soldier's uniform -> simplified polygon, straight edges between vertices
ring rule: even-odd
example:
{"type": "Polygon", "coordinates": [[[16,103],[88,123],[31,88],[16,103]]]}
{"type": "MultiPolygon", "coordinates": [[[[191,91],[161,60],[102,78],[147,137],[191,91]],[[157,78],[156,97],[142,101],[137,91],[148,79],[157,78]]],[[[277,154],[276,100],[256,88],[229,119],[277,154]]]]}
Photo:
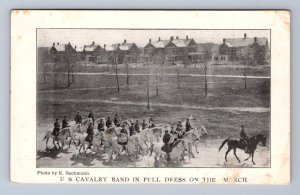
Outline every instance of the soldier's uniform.
{"type": "Polygon", "coordinates": [[[92,118],[93,124],[94,126],[94,119],[95,121],[93,113],[91,111],[88,115],[88,118],[92,118]]]}
{"type": "Polygon", "coordinates": [[[100,133],[102,131],[103,133],[104,129],[104,124],[102,120],[101,120],[98,125],[97,128],[100,133]]]}
{"type": "Polygon", "coordinates": [[[240,140],[243,144],[244,142],[245,148],[245,152],[248,153],[249,153],[248,144],[249,138],[250,138],[246,133],[244,129],[244,127],[242,124],[241,129],[242,127],[240,134],[240,140]]]}
{"type": "Polygon", "coordinates": [[[53,135],[57,138],[58,135],[60,130],[60,124],[58,120],[56,120],[56,122],[54,124],[54,128],[52,134],[53,135]]]}
{"type": "Polygon", "coordinates": [[[146,120],[143,120],[142,125],[142,130],[144,130],[146,128],[147,124],[145,121],[146,120]]]}
{"type": "Polygon", "coordinates": [[[117,114],[116,115],[114,119],[114,123],[116,127],[120,127],[121,123],[120,125],[120,120],[117,114]]]}
{"type": "Polygon", "coordinates": [[[186,120],[186,132],[187,132],[192,129],[191,125],[189,121],[190,120],[186,120]]]}
{"type": "Polygon", "coordinates": [[[93,130],[93,125],[90,123],[87,129],[87,136],[85,140],[86,141],[90,143],[89,147],[87,148],[91,148],[91,143],[93,140],[94,131],[93,130]]]}
{"type": "Polygon", "coordinates": [[[82,121],[82,119],[81,114],[80,116],[78,112],[76,116],[75,115],[75,120],[76,124],[80,124],[82,121]]]}
{"type": "Polygon", "coordinates": [[[106,122],[106,127],[108,128],[112,127],[112,122],[110,118],[108,118],[106,122]]]}
{"type": "Polygon", "coordinates": [[[128,136],[132,136],[133,135],[135,130],[134,127],[134,123],[132,123],[129,129],[129,131],[130,135],[128,136]]]}
{"type": "Polygon", "coordinates": [[[135,131],[138,133],[140,132],[140,127],[138,121],[137,121],[134,126],[135,131]]]}
{"type": "Polygon", "coordinates": [[[62,122],[62,129],[68,127],[69,126],[68,123],[67,119],[65,117],[62,122]]]}
{"type": "Polygon", "coordinates": [[[169,152],[170,154],[171,147],[169,143],[171,139],[171,135],[167,132],[169,131],[165,131],[165,133],[163,137],[164,147],[163,145],[162,150],[166,152],[167,156],[167,161],[170,161],[170,157],[169,152]]]}

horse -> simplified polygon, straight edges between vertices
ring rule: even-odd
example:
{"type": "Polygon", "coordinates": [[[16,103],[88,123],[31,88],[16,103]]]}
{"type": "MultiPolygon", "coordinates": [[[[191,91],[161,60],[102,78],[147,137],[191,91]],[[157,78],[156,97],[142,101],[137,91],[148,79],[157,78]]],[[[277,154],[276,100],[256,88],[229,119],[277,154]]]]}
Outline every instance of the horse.
{"type": "Polygon", "coordinates": [[[143,142],[141,140],[139,135],[138,134],[134,134],[134,135],[128,137],[127,142],[124,146],[120,145],[118,141],[118,137],[121,136],[120,131],[121,128],[117,127],[115,127],[106,130],[103,135],[104,135],[103,140],[103,144],[105,149],[105,153],[108,153],[109,157],[109,163],[113,160],[112,156],[114,155],[112,154],[117,154],[118,157],[125,147],[126,152],[129,156],[129,160],[131,161],[130,157],[135,154],[138,159],[138,155],[143,148],[142,147],[143,142]]]}
{"type": "Polygon", "coordinates": [[[158,163],[159,158],[165,157],[168,163],[171,161],[177,161],[178,165],[181,166],[181,162],[184,158],[184,152],[188,150],[187,147],[187,145],[183,139],[182,139],[175,141],[175,142],[170,153],[169,154],[170,159],[169,161],[166,157],[166,152],[162,151],[162,147],[164,144],[163,142],[159,142],[151,145],[150,150],[150,156],[152,156],[153,151],[155,154],[154,158],[155,162],[154,161],[154,166],[157,167],[159,166],[158,163]]]}
{"type": "Polygon", "coordinates": [[[44,135],[43,141],[47,140],[46,141],[46,150],[48,150],[48,143],[49,139],[52,139],[53,140],[53,144],[56,149],[58,149],[63,148],[64,146],[64,141],[67,140],[68,137],[72,137],[71,136],[70,128],[68,127],[65,128],[60,130],[57,136],[57,137],[53,135],[52,136],[52,131],[47,131],[45,137],[44,135]],[[60,148],[57,148],[57,147],[55,143],[56,139],[59,147],[60,148]],[[59,143],[61,142],[62,143],[62,147],[61,147],[59,143]]]}
{"type": "MultiPolygon", "coordinates": [[[[103,138],[103,133],[101,132],[98,133],[93,136],[93,139],[91,143],[92,148],[91,150],[96,152],[96,154],[98,154],[100,150],[101,145],[103,138]]],[[[88,134],[85,133],[81,134],[81,136],[79,136],[79,141],[80,139],[79,146],[79,154],[81,154],[81,150],[83,147],[83,149],[86,154],[86,143],[87,141],[85,140],[87,135],[88,134]]]]}
{"type": "MultiPolygon", "coordinates": [[[[252,155],[252,162],[255,166],[255,163],[253,159],[254,157],[254,153],[256,149],[258,144],[261,142],[264,147],[266,146],[266,136],[262,134],[258,134],[250,138],[248,142],[249,157],[244,160],[245,161],[247,161],[252,155]]],[[[225,139],[219,148],[219,152],[221,150],[223,146],[227,143],[228,147],[228,150],[226,151],[225,158],[226,163],[227,161],[227,154],[233,149],[234,154],[239,163],[240,163],[240,159],[238,158],[236,154],[236,150],[237,148],[243,150],[245,150],[246,145],[239,140],[229,139],[225,139]]]]}
{"type": "Polygon", "coordinates": [[[200,136],[201,138],[202,134],[207,135],[207,131],[205,127],[203,126],[199,127],[201,128],[194,128],[190,130],[183,135],[183,140],[184,138],[186,145],[187,143],[188,148],[189,160],[192,156],[192,158],[196,158],[195,157],[192,151],[192,147],[194,146],[196,150],[197,153],[199,153],[197,146],[200,140],[200,136]]]}

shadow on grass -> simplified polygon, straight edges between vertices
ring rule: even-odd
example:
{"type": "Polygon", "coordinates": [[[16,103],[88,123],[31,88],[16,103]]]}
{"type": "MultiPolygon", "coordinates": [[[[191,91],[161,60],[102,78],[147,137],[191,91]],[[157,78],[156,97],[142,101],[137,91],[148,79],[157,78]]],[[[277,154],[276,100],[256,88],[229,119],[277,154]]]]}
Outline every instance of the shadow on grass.
{"type": "Polygon", "coordinates": [[[57,149],[54,147],[55,148],[47,149],[46,149],[42,151],[37,151],[37,160],[44,158],[50,158],[54,160],[57,159],[58,159],[62,157],[57,155],[62,154],[67,154],[72,153],[66,149],[57,149]]]}

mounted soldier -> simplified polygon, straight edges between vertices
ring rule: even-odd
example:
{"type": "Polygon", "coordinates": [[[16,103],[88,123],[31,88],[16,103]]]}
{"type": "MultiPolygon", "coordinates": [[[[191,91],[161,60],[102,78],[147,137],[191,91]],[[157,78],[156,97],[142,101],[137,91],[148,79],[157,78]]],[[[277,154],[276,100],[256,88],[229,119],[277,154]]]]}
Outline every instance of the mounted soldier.
{"type": "Polygon", "coordinates": [[[110,116],[108,116],[106,123],[106,127],[108,128],[112,127],[112,122],[110,118],[110,116]]]}
{"type": "Polygon", "coordinates": [[[139,122],[137,119],[136,122],[134,126],[134,129],[136,133],[140,133],[140,129],[139,122]]]}
{"type": "Polygon", "coordinates": [[[91,118],[93,122],[93,126],[94,125],[95,117],[94,119],[93,111],[91,109],[88,115],[88,118],[91,118]]]}
{"type": "Polygon", "coordinates": [[[124,127],[127,125],[123,124],[122,127],[121,131],[120,129],[120,134],[118,136],[117,140],[118,144],[123,146],[123,150],[126,150],[125,145],[127,144],[128,140],[128,133],[126,128],[124,127]]]}
{"type": "Polygon", "coordinates": [[[167,161],[170,161],[170,153],[172,148],[171,143],[171,136],[168,131],[169,130],[165,130],[165,133],[163,137],[163,141],[164,145],[161,149],[166,152],[167,157],[167,161]]]}
{"type": "Polygon", "coordinates": [[[105,131],[104,126],[105,125],[102,118],[101,118],[99,123],[98,124],[97,128],[99,132],[104,132],[105,131]]]}
{"type": "Polygon", "coordinates": [[[93,139],[94,131],[93,132],[93,127],[92,123],[89,123],[87,130],[87,136],[85,140],[85,141],[89,142],[89,145],[87,149],[91,149],[91,147],[93,139]]]}
{"type": "Polygon", "coordinates": [[[151,114],[150,116],[149,123],[152,123],[150,122],[154,123],[154,117],[153,116],[155,115],[151,114]]]}
{"type": "Polygon", "coordinates": [[[67,116],[64,116],[64,119],[62,121],[62,129],[67,128],[65,127],[70,127],[67,120],[67,116]]]}
{"type": "Polygon", "coordinates": [[[178,139],[182,139],[184,134],[186,133],[183,131],[183,128],[182,123],[179,119],[177,126],[175,130],[177,133],[177,135],[178,139]]]}
{"type": "Polygon", "coordinates": [[[147,126],[147,122],[146,124],[145,119],[143,119],[142,126],[142,130],[144,130],[147,126]]]}
{"type": "Polygon", "coordinates": [[[245,146],[245,153],[249,153],[248,147],[248,143],[250,138],[248,134],[246,133],[244,129],[244,125],[241,126],[240,138],[240,142],[244,144],[245,146]]]}
{"type": "Polygon", "coordinates": [[[121,126],[120,121],[120,119],[118,113],[115,114],[114,123],[116,127],[120,127],[121,126]]]}
{"type": "Polygon", "coordinates": [[[186,123],[185,127],[186,125],[186,130],[185,131],[187,132],[191,130],[192,128],[191,124],[190,123],[189,119],[186,119],[186,123]]]}
{"type": "Polygon", "coordinates": [[[132,120],[131,123],[131,124],[129,128],[129,133],[130,135],[128,136],[131,136],[135,134],[134,124],[132,120]]]}
{"type": "Polygon", "coordinates": [[[55,124],[54,122],[54,127],[52,133],[53,136],[55,136],[55,140],[57,140],[60,129],[60,126],[59,119],[56,119],[55,124]]]}
{"type": "Polygon", "coordinates": [[[152,121],[150,121],[149,128],[154,128],[156,126],[154,122],[152,121]]]}
{"type": "Polygon", "coordinates": [[[82,118],[80,114],[79,115],[79,111],[77,111],[77,115],[75,116],[75,120],[76,124],[80,124],[82,122],[82,118]]]}

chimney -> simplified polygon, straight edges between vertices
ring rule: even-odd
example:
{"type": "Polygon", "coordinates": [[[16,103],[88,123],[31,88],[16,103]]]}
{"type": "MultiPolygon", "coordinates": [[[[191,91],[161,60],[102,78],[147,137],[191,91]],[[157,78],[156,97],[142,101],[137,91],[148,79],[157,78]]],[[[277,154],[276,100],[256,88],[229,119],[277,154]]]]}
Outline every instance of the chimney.
{"type": "Polygon", "coordinates": [[[96,43],[93,41],[92,44],[93,45],[96,43]]]}
{"type": "Polygon", "coordinates": [[[158,37],[158,41],[161,41],[161,39],[162,38],[158,37]]]}
{"type": "Polygon", "coordinates": [[[74,48],[76,51],[77,46],[75,44],[74,48]]]}
{"type": "Polygon", "coordinates": [[[247,37],[247,33],[244,33],[244,39],[248,38],[247,37]]]}
{"type": "Polygon", "coordinates": [[[186,40],[190,39],[189,38],[187,34],[186,36],[186,40]]]}
{"type": "Polygon", "coordinates": [[[59,45],[59,42],[57,42],[57,45],[59,45]]]}
{"type": "Polygon", "coordinates": [[[176,37],[177,41],[179,38],[177,35],[176,37]]]}
{"type": "Polygon", "coordinates": [[[126,41],[128,40],[124,39],[124,43],[128,42],[126,41]]]}
{"type": "Polygon", "coordinates": [[[223,42],[225,45],[226,40],[227,39],[223,38],[223,42]]]}
{"type": "Polygon", "coordinates": [[[118,43],[118,47],[120,47],[120,45],[122,44],[118,43]]]}
{"type": "Polygon", "coordinates": [[[70,45],[70,42],[67,43],[70,45]]]}
{"type": "Polygon", "coordinates": [[[257,37],[254,37],[254,42],[257,42],[257,37]]]}
{"type": "Polygon", "coordinates": [[[149,39],[149,43],[151,43],[151,39],[149,39]]]}
{"type": "Polygon", "coordinates": [[[55,42],[53,42],[53,46],[55,46],[55,42]]]}
{"type": "Polygon", "coordinates": [[[104,44],[104,48],[106,48],[106,44],[104,44]]]}
{"type": "Polygon", "coordinates": [[[173,41],[173,36],[171,36],[170,39],[170,41],[173,41]]]}

